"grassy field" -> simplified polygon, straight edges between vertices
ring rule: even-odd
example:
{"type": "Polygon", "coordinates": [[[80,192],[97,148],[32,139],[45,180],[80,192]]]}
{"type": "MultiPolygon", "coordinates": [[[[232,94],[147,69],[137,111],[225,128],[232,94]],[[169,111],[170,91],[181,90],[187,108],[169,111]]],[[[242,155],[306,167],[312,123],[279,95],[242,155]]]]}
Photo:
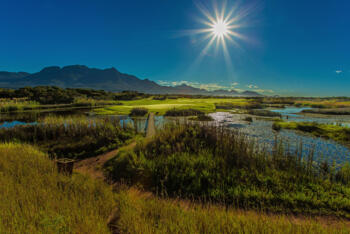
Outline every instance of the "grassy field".
{"type": "Polygon", "coordinates": [[[350,142],[350,128],[336,125],[325,124],[321,124],[313,122],[292,122],[278,121],[274,122],[273,127],[276,131],[282,128],[286,129],[297,130],[309,133],[317,137],[321,137],[334,140],[342,143],[346,143],[349,144],[350,142]]]}
{"type": "MultiPolygon", "coordinates": [[[[155,100],[151,98],[144,99],[128,101],[120,101],[121,105],[111,106],[103,108],[97,109],[94,111],[99,114],[113,114],[128,115],[133,108],[145,108],[152,112],[156,113],[159,115],[163,115],[169,110],[174,109],[194,109],[202,111],[206,113],[213,112],[217,110],[215,104],[224,103],[228,103],[233,104],[236,106],[245,106],[254,101],[253,100],[241,98],[229,98],[225,99],[217,98],[203,98],[199,99],[183,98],[173,99],[159,100],[155,100]]],[[[218,110],[224,110],[223,108],[218,110]]]]}
{"type": "Polygon", "coordinates": [[[115,204],[114,195],[111,190],[103,183],[95,181],[81,175],[76,174],[71,178],[57,173],[54,163],[47,156],[31,146],[27,145],[9,143],[0,145],[0,233],[71,233],[110,233],[106,224],[109,216],[115,204]]]}

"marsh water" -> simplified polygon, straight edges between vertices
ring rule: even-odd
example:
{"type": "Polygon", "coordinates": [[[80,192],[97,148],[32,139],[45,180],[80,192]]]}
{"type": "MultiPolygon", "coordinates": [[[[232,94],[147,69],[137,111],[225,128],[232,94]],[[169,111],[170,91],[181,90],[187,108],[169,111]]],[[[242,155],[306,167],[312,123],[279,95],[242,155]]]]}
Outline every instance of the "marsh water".
{"type": "MultiPolygon", "coordinates": [[[[316,137],[296,131],[290,130],[273,131],[272,127],[273,121],[268,118],[253,116],[253,121],[249,122],[245,121],[246,114],[239,114],[227,112],[218,112],[209,114],[214,120],[211,124],[219,125],[231,129],[235,129],[243,133],[256,142],[256,147],[270,150],[274,147],[276,140],[283,139],[285,150],[295,151],[300,148],[305,156],[313,151],[316,160],[320,161],[327,160],[331,162],[340,163],[350,160],[350,151],[349,147],[341,144],[334,141],[316,137]]],[[[73,111],[45,112],[31,112],[25,113],[0,115],[0,128],[10,128],[20,125],[35,124],[38,119],[47,115],[59,115],[63,116],[70,115],[87,115],[93,118],[98,118],[102,116],[93,115],[91,111],[85,110],[75,110],[73,111]]],[[[304,115],[301,111],[308,108],[287,107],[283,109],[270,109],[271,111],[280,113],[285,121],[306,121],[329,124],[336,124],[346,126],[350,126],[350,116],[338,116],[304,115]]],[[[134,126],[140,133],[145,130],[147,117],[132,118],[128,116],[115,115],[108,118],[118,118],[122,126],[130,125],[134,126]]],[[[175,119],[161,116],[155,116],[155,124],[157,128],[161,128],[165,123],[173,121],[175,119]]]]}
{"type": "MultiPolygon", "coordinates": [[[[225,112],[219,112],[217,113],[210,114],[216,122],[229,128],[239,128],[240,131],[246,134],[251,138],[256,141],[261,148],[270,149],[274,147],[276,140],[283,140],[286,151],[287,150],[293,151],[301,149],[304,155],[314,152],[315,159],[319,161],[327,160],[331,162],[340,163],[350,160],[350,149],[346,146],[338,143],[334,141],[316,137],[296,131],[284,129],[278,132],[272,130],[273,121],[266,119],[257,117],[253,117],[253,122],[249,123],[244,121],[244,117],[240,114],[233,114],[225,112]]],[[[333,116],[328,119],[308,117],[300,115],[295,115],[295,113],[289,114],[287,113],[282,115],[285,120],[288,116],[288,121],[310,121],[326,123],[334,123],[333,116]]]]}

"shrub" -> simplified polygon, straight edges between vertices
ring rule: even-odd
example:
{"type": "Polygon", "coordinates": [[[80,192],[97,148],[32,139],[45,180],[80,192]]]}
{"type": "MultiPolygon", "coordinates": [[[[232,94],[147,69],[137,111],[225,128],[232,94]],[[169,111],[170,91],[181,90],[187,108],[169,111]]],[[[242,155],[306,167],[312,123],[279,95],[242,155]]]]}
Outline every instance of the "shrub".
{"type": "Polygon", "coordinates": [[[248,116],[243,119],[248,122],[253,122],[253,118],[249,116],[248,116]]]}
{"type": "Polygon", "coordinates": [[[279,131],[283,128],[279,125],[278,121],[274,122],[272,125],[272,129],[276,131],[279,131]]]}
{"type": "Polygon", "coordinates": [[[144,108],[133,108],[130,112],[130,114],[128,115],[133,116],[144,116],[148,113],[148,109],[144,108]]]}
{"type": "Polygon", "coordinates": [[[336,174],[336,180],[344,184],[348,185],[350,181],[350,164],[349,162],[347,163],[343,166],[341,168],[336,174]]]}

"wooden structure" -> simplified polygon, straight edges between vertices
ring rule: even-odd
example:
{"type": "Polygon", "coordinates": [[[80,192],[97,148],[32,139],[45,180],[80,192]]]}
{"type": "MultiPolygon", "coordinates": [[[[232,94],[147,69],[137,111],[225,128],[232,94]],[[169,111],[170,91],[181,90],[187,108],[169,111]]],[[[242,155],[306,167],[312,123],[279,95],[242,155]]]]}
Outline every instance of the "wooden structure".
{"type": "Polygon", "coordinates": [[[71,176],[73,172],[74,164],[75,160],[71,159],[63,158],[59,159],[57,159],[56,162],[58,170],[58,172],[66,175],[71,176]]]}

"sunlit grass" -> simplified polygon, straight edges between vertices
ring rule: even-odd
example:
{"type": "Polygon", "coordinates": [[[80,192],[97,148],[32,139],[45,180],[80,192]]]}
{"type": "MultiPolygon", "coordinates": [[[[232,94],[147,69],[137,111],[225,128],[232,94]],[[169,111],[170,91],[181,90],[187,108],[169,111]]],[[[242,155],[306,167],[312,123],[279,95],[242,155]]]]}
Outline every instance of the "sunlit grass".
{"type": "Polygon", "coordinates": [[[240,98],[242,99],[232,98],[223,99],[217,98],[183,98],[173,99],[159,100],[155,100],[151,98],[136,100],[126,101],[121,101],[122,105],[113,106],[102,108],[95,110],[96,113],[101,114],[115,114],[126,115],[130,113],[131,109],[136,108],[147,108],[151,112],[155,112],[162,116],[167,110],[174,109],[196,109],[208,113],[216,111],[216,103],[220,103],[224,102],[227,103],[231,103],[237,106],[243,106],[248,104],[253,101],[248,99],[240,98]]]}
{"type": "Polygon", "coordinates": [[[27,99],[23,98],[22,99],[18,98],[16,99],[0,99],[0,112],[10,112],[21,111],[29,109],[34,109],[39,107],[40,105],[40,104],[34,101],[28,101],[27,99]]]}
{"type": "Polygon", "coordinates": [[[50,161],[47,155],[28,145],[16,144],[0,144],[0,233],[109,233],[106,223],[114,205],[114,196],[111,190],[103,183],[88,178],[78,174],[74,174],[71,178],[58,174],[53,161],[50,161]]]}

